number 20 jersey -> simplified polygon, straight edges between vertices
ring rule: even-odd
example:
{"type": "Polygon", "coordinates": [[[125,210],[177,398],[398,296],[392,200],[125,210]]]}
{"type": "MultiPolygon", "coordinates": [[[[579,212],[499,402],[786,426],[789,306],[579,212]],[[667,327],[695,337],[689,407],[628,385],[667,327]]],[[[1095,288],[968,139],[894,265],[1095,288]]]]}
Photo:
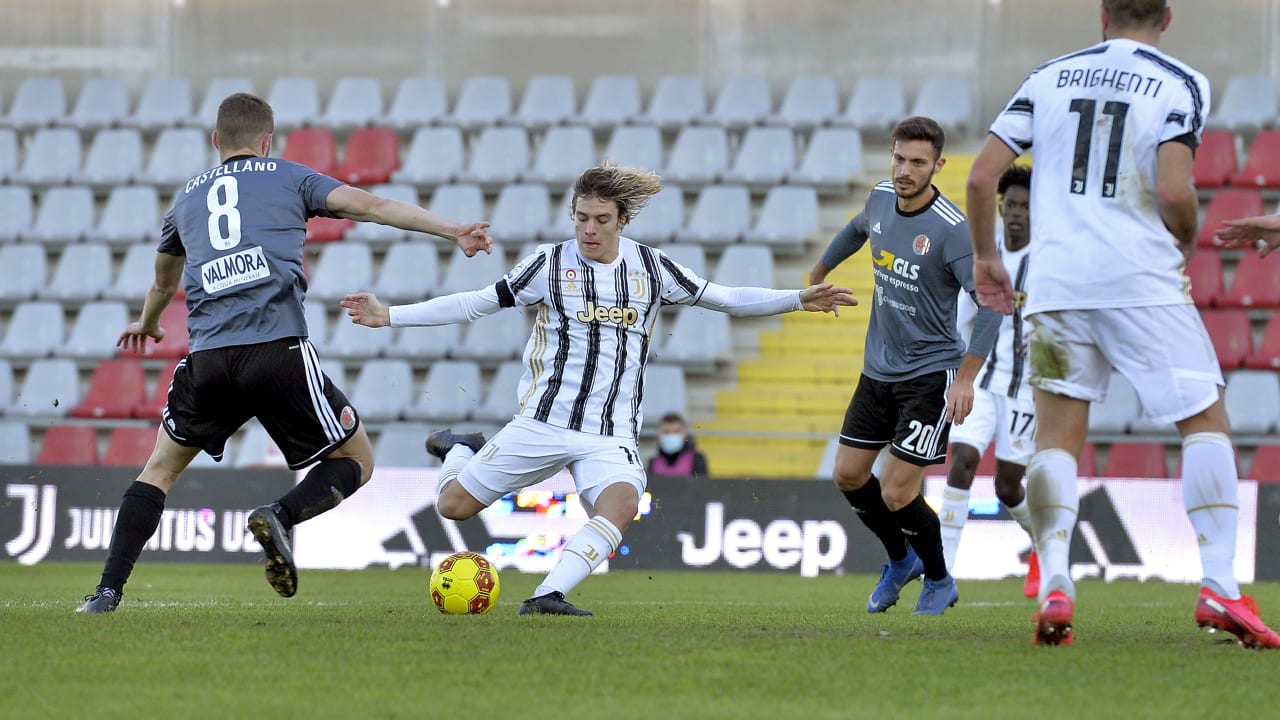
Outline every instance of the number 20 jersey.
{"type": "Polygon", "coordinates": [[[1152,46],[1126,39],[1114,39],[1048,62],[1031,73],[989,129],[1018,155],[1033,149],[1035,166],[1031,190],[1032,231],[1030,273],[1027,282],[1027,315],[1052,310],[1164,305],[1190,302],[1181,271],[1184,260],[1159,214],[1157,192],[1157,150],[1164,142],[1181,142],[1196,150],[1209,111],[1210,89],[1205,76],[1152,46]]]}
{"type": "Polygon", "coordinates": [[[288,160],[247,156],[236,156],[188,181],[176,194],[175,201],[164,220],[159,252],[186,257],[182,281],[189,312],[190,351],[260,343],[282,338],[308,336],[303,306],[307,285],[303,262],[307,218],[318,215],[329,216],[325,203],[330,192],[343,184],[335,179],[288,160]]]}

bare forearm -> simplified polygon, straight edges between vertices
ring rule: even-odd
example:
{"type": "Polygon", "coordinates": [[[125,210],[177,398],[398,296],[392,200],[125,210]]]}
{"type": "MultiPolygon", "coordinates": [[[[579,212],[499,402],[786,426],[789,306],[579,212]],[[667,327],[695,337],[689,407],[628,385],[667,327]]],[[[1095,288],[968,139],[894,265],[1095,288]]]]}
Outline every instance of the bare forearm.
{"type": "Polygon", "coordinates": [[[176,293],[176,287],[163,287],[154,283],[149,289],[145,297],[140,322],[144,328],[152,328],[158,326],[159,319],[164,309],[169,305],[176,293]]]}
{"type": "Polygon", "coordinates": [[[1198,227],[1198,205],[1194,191],[1189,185],[1184,192],[1179,192],[1167,197],[1162,197],[1160,205],[1160,214],[1165,225],[1174,237],[1178,245],[1185,255],[1190,255],[1195,246],[1195,240],[1198,227]]]}
{"type": "Polygon", "coordinates": [[[960,366],[957,372],[957,381],[962,381],[972,383],[977,376],[983,364],[985,358],[972,354],[966,354],[963,358],[960,366]]]}
{"type": "Polygon", "coordinates": [[[453,239],[461,233],[463,226],[418,206],[395,200],[377,197],[364,212],[349,212],[343,214],[353,220],[372,222],[395,227],[405,230],[427,233],[448,239],[453,239]]]}

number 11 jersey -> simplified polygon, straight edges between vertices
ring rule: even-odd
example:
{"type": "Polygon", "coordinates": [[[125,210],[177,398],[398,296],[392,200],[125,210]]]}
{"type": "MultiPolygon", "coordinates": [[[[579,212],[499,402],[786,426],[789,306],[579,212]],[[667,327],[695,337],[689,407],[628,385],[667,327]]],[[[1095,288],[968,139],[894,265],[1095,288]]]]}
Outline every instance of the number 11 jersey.
{"type": "Polygon", "coordinates": [[[1056,310],[1165,305],[1191,302],[1182,273],[1184,259],[1159,212],[1157,190],[1157,149],[1165,142],[1180,142],[1196,150],[1209,111],[1210,91],[1207,79],[1193,68],[1147,44],[1116,38],[1048,62],[1031,73],[989,129],[1018,155],[1034,149],[1035,170],[1031,190],[1032,238],[1026,314],[1056,310]]]}

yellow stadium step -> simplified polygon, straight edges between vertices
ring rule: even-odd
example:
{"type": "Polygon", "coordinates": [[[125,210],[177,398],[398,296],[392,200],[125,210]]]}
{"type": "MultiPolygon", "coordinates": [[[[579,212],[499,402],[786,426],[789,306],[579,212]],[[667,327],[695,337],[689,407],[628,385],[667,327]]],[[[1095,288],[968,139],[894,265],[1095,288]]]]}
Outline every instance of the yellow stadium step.
{"type": "MultiPolygon", "coordinates": [[[[785,433],[806,433],[827,436],[838,433],[844,417],[843,410],[836,416],[826,416],[815,413],[807,412],[792,416],[780,416],[775,413],[754,414],[744,413],[728,416],[723,413],[718,414],[716,418],[696,423],[695,433],[714,432],[737,432],[746,434],[766,432],[785,433]]],[[[851,388],[846,395],[846,403],[853,392],[851,388]]]]}
{"type": "MultiPolygon", "coordinates": [[[[829,391],[784,391],[778,392],[756,391],[720,391],[716,398],[717,413],[762,415],[769,414],[794,416],[806,414],[816,414],[820,416],[833,416],[844,413],[849,397],[829,391]]],[[[776,426],[762,429],[777,430],[776,426]]]]}
{"type": "Polygon", "coordinates": [[[833,359],[816,358],[809,362],[798,361],[794,358],[769,357],[756,360],[743,361],[738,364],[737,371],[738,384],[742,386],[819,385],[825,387],[832,385],[845,385],[855,382],[859,374],[861,363],[860,352],[857,357],[849,357],[833,359]]]}
{"type": "Polygon", "coordinates": [[[795,478],[800,479],[813,478],[820,462],[824,446],[815,450],[806,446],[797,446],[794,451],[781,449],[753,449],[748,446],[704,446],[700,437],[699,444],[707,458],[709,469],[714,475],[753,478],[795,478]]]}

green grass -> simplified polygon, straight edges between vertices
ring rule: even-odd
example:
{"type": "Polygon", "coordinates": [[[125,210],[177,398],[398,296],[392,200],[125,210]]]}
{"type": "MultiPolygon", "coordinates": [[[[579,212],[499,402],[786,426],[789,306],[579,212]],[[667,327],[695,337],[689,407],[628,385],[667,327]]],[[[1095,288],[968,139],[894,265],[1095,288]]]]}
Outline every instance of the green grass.
{"type": "MultiPolygon", "coordinates": [[[[962,603],[939,619],[910,615],[920,585],[909,586],[900,605],[874,618],[862,610],[874,578],[671,572],[621,572],[589,578],[572,597],[596,618],[518,617],[515,609],[540,577],[505,572],[500,605],[486,617],[445,617],[427,603],[425,570],[303,571],[296,599],[278,599],[253,566],[185,566],[146,564],[144,556],[118,612],[103,616],[77,616],[71,610],[96,581],[99,567],[84,565],[0,566],[0,717],[351,718],[802,718],[1113,718],[1274,717],[1280,710],[1273,685],[1280,672],[1280,652],[1249,651],[1196,631],[1192,618],[1195,588],[1183,585],[1085,582],[1080,585],[1074,648],[1034,648],[1030,644],[1032,603],[1021,598],[1019,581],[961,583],[962,603]]],[[[1280,620],[1280,584],[1251,587],[1273,624],[1280,620]]]]}

